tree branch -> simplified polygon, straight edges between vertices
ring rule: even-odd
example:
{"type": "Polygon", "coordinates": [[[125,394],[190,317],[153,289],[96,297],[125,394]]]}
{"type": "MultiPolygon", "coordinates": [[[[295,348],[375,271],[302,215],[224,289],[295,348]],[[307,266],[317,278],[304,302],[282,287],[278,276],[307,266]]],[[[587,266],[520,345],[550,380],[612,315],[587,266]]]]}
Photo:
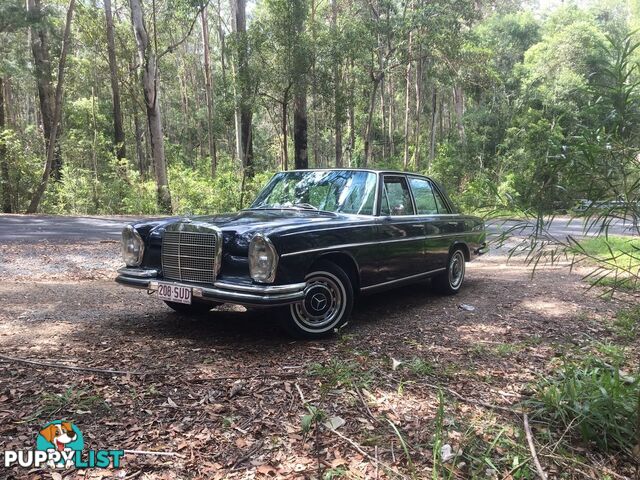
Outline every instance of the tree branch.
{"type": "Polygon", "coordinates": [[[531,430],[529,424],[528,416],[525,412],[523,416],[524,423],[524,427],[527,440],[532,457],[538,474],[542,480],[547,480],[547,477],[539,461],[536,451],[531,430]]]}
{"type": "Polygon", "coordinates": [[[166,48],[163,52],[157,55],[158,60],[162,58],[165,54],[170,53],[183,43],[184,43],[191,34],[193,30],[198,18],[201,14],[204,9],[210,4],[210,0],[206,0],[204,4],[199,7],[197,12],[190,24],[188,31],[180,40],[166,48]]]}

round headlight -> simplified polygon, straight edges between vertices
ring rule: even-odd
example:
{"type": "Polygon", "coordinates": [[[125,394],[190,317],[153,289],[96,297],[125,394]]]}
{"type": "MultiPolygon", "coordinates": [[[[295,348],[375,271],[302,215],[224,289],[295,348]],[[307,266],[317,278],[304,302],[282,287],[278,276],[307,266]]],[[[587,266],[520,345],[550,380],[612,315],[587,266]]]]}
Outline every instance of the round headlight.
{"type": "Polygon", "coordinates": [[[141,237],[134,227],[128,224],[122,231],[122,254],[125,264],[130,267],[136,267],[141,265],[144,252],[144,243],[141,237]]]}
{"type": "Polygon", "coordinates": [[[275,278],[278,260],[278,256],[274,246],[268,238],[261,234],[257,234],[252,239],[249,246],[249,262],[250,274],[253,280],[263,283],[270,283],[274,282],[275,278]]]}

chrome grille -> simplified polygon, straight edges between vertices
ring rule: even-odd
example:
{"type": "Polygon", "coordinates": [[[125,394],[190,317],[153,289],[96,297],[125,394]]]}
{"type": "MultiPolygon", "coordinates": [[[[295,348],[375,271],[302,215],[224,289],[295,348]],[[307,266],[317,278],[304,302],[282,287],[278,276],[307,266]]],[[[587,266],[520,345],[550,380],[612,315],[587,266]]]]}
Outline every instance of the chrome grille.
{"type": "Polygon", "coordinates": [[[216,255],[218,238],[216,233],[173,231],[165,231],[162,243],[162,260],[163,276],[168,279],[201,283],[214,283],[216,275],[216,255]]]}

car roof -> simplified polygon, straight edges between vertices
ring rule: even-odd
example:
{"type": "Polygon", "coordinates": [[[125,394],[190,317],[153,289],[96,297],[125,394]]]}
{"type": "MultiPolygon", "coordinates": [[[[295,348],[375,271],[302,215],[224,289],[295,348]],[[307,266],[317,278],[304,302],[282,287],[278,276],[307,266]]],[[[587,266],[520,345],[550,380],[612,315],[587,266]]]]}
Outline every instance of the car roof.
{"type": "Polygon", "coordinates": [[[366,172],[380,174],[386,174],[409,175],[416,175],[426,177],[424,174],[416,172],[393,170],[380,169],[358,168],[311,168],[307,169],[296,169],[279,172],[279,173],[294,172],[322,171],[349,171],[366,172]]]}

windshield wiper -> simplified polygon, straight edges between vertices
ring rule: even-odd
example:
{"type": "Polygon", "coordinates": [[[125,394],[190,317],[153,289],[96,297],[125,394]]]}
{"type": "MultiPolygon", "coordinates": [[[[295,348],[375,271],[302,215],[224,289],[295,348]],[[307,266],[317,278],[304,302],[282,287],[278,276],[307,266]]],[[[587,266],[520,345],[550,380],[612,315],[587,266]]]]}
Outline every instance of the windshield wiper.
{"type": "MultiPolygon", "coordinates": [[[[268,210],[284,210],[288,209],[299,210],[307,210],[320,211],[325,212],[324,210],[321,210],[314,206],[308,203],[298,203],[294,204],[288,203],[283,205],[277,204],[267,204],[254,207],[249,210],[268,210]]],[[[328,213],[334,213],[332,212],[326,212],[328,213]]]]}
{"type": "Polygon", "coordinates": [[[319,210],[318,208],[308,203],[297,203],[293,205],[293,207],[298,208],[309,210],[319,210]]]}

